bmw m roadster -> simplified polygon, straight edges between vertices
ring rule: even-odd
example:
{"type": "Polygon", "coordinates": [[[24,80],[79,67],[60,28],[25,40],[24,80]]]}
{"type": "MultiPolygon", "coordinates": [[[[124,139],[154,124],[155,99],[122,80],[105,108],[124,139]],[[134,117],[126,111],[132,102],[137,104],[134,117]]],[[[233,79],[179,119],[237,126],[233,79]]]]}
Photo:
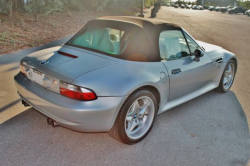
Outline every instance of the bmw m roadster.
{"type": "Polygon", "coordinates": [[[155,19],[145,19],[134,17],[122,17],[110,16],[89,21],[85,26],[64,45],[35,52],[22,59],[20,63],[20,71],[14,78],[16,87],[24,105],[33,107],[38,111],[48,117],[48,123],[54,125],[60,125],[70,129],[82,132],[107,132],[114,138],[126,144],[134,144],[145,138],[150,131],[157,115],[214,89],[223,93],[229,91],[233,83],[237,69],[237,59],[234,54],[218,46],[195,40],[187,31],[175,24],[155,19]]]}

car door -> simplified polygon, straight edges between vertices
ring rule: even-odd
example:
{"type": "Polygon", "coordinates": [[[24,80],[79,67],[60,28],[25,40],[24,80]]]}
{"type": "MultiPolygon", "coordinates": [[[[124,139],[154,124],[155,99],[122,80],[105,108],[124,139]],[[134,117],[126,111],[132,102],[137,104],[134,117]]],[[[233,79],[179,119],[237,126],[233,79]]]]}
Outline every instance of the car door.
{"type": "Polygon", "coordinates": [[[201,49],[199,45],[186,33],[180,30],[169,30],[161,32],[159,40],[160,53],[162,61],[168,71],[170,84],[169,101],[174,100],[191,93],[206,86],[212,79],[211,75],[212,65],[211,59],[205,54],[201,57],[199,62],[194,61],[194,51],[197,49],[201,49]]]}
{"type": "Polygon", "coordinates": [[[241,13],[242,12],[242,8],[238,7],[237,9],[236,7],[236,13],[241,13]]]}

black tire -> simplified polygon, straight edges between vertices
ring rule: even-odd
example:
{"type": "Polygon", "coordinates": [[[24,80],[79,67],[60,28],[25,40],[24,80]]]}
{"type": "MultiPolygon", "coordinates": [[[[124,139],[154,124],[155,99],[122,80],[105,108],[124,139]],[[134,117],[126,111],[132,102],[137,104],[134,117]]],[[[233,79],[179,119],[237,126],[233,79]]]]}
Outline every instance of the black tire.
{"type": "Polygon", "coordinates": [[[115,122],[112,128],[108,133],[111,137],[123,143],[128,144],[134,144],[139,142],[145,138],[151,130],[153,126],[154,121],[157,114],[158,109],[158,105],[155,97],[153,93],[150,91],[146,89],[142,89],[138,91],[137,91],[130,95],[126,101],[124,103],[118,114],[115,122]],[[153,121],[150,127],[146,133],[140,138],[136,140],[133,140],[128,137],[125,130],[125,119],[130,107],[136,99],[141,98],[139,97],[146,96],[152,99],[155,109],[155,113],[153,119],[153,121]]]}
{"type": "Polygon", "coordinates": [[[216,91],[221,92],[219,93],[224,93],[228,92],[233,84],[235,77],[237,68],[236,63],[234,60],[230,60],[227,64],[225,68],[221,77],[220,83],[218,87],[217,86],[216,91]],[[234,76],[231,84],[229,88],[225,89],[224,86],[223,81],[224,75],[226,71],[226,70],[231,63],[234,65],[234,76]]]}

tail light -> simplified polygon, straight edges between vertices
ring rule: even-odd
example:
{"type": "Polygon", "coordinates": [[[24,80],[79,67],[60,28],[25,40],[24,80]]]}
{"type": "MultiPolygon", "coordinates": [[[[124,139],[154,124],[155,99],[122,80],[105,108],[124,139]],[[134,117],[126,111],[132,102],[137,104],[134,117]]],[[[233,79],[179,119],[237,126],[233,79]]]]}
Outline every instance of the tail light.
{"type": "Polygon", "coordinates": [[[22,62],[20,62],[20,70],[22,74],[26,75],[25,70],[25,68],[22,62]]]}
{"type": "Polygon", "coordinates": [[[20,64],[20,71],[25,77],[29,78],[29,73],[28,70],[29,72],[29,67],[26,66],[26,63],[21,61],[20,64]]]}
{"type": "Polygon", "coordinates": [[[92,90],[81,87],[66,83],[67,82],[60,81],[60,94],[64,96],[78,100],[85,101],[89,101],[97,99],[96,93],[92,91],[92,90]]]}
{"type": "Polygon", "coordinates": [[[31,76],[30,67],[27,66],[26,62],[22,62],[21,60],[20,65],[20,71],[26,78],[31,79],[31,76]]]}

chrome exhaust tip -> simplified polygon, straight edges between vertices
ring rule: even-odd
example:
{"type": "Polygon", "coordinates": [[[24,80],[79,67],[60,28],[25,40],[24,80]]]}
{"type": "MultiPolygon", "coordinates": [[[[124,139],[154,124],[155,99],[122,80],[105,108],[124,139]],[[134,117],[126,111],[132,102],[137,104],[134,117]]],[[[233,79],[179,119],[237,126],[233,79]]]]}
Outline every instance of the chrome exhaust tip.
{"type": "Polygon", "coordinates": [[[48,125],[52,125],[53,120],[51,118],[47,118],[47,123],[48,125]]]}
{"type": "Polygon", "coordinates": [[[22,104],[26,107],[30,106],[26,101],[22,100],[22,104]]]}
{"type": "Polygon", "coordinates": [[[47,123],[48,125],[52,125],[52,127],[59,127],[60,125],[54,120],[48,117],[47,119],[47,123]]]}

